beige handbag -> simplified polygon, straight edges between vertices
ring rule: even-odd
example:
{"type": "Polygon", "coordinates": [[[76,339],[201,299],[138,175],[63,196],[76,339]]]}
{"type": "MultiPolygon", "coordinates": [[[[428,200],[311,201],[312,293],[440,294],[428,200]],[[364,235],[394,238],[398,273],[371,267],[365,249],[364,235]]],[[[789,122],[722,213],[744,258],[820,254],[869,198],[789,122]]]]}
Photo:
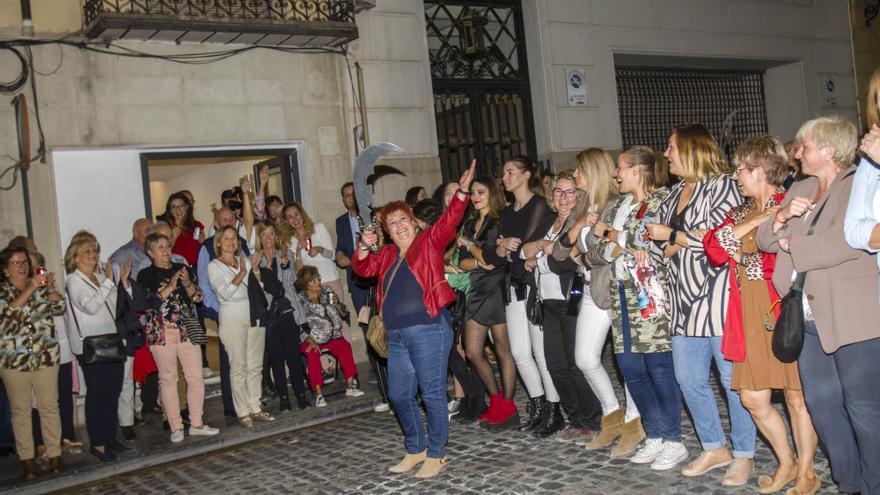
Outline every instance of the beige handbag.
{"type": "MultiPolygon", "coordinates": [[[[382,307],[384,306],[385,298],[383,298],[382,305],[378,308],[378,312],[370,319],[366,336],[368,343],[380,357],[387,358],[388,354],[387,334],[382,313],[382,307]]],[[[383,288],[383,296],[387,296],[387,292],[398,270],[404,259],[402,256],[395,266],[389,279],[386,287],[383,288]]]]}

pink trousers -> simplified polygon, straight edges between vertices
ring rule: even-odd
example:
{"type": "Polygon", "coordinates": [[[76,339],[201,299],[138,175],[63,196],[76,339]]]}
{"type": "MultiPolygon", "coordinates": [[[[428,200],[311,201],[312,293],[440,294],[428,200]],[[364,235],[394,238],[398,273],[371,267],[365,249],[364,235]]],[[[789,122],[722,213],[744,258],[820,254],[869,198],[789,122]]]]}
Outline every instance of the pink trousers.
{"type": "Polygon", "coordinates": [[[179,329],[173,324],[166,324],[164,328],[165,336],[165,345],[151,345],[150,349],[159,370],[159,380],[161,401],[172,432],[183,429],[178,393],[178,371],[177,362],[179,359],[187,384],[187,405],[191,426],[198,427],[203,426],[204,386],[202,371],[201,348],[188,341],[184,342],[180,341],[179,329]]]}

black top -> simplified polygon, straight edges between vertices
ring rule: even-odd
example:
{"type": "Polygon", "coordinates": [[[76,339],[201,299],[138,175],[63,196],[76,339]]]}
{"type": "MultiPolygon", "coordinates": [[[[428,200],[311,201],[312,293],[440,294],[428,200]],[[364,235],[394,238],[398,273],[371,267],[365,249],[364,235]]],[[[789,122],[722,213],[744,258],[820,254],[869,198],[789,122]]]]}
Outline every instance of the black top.
{"type": "MultiPolygon", "coordinates": [[[[197,276],[190,267],[180,263],[172,263],[170,268],[159,268],[154,264],[140,271],[137,278],[137,282],[146,290],[157,294],[167,286],[174,274],[182,268],[188,269],[190,279],[193,283],[197,283],[197,276]]],[[[191,305],[192,301],[183,285],[183,281],[178,281],[177,288],[165,301],[170,301],[172,308],[168,308],[173,311],[191,305]]]]}
{"type": "Polygon", "coordinates": [[[426,325],[439,323],[445,308],[434,319],[430,316],[424,302],[422,289],[409,267],[408,262],[404,260],[395,275],[389,286],[387,282],[394,270],[388,270],[383,280],[383,286],[387,287],[383,303],[382,314],[386,327],[393,329],[400,329],[418,325],[426,325]]]}
{"type": "MultiPolygon", "coordinates": [[[[497,245],[500,238],[516,237],[521,239],[523,243],[529,242],[541,238],[547,231],[541,231],[540,226],[548,217],[553,218],[553,213],[542,196],[535,194],[519,211],[515,211],[512,203],[502,210],[498,238],[488,239],[484,251],[484,261],[497,267],[506,266],[513,283],[534,285],[534,274],[525,271],[524,262],[516,252],[510,254],[510,261],[505,257],[498,256],[496,252],[497,245]]],[[[505,284],[505,298],[509,293],[509,284],[505,284]]]]}

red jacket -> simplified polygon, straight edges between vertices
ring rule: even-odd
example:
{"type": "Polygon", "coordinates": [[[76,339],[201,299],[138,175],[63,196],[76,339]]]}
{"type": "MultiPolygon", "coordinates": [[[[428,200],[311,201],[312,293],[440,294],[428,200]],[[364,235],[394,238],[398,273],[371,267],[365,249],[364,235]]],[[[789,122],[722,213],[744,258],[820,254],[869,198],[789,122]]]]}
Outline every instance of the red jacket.
{"type": "MultiPolygon", "coordinates": [[[[432,318],[436,317],[441,309],[455,300],[455,294],[446,281],[444,272],[445,264],[444,258],[446,247],[455,239],[457,228],[467,208],[468,201],[459,199],[456,193],[449,206],[438,221],[428,229],[416,235],[406,254],[406,260],[416,280],[423,291],[422,297],[429,314],[432,318]]],[[[360,260],[357,252],[352,258],[352,268],[356,274],[364,278],[378,277],[378,283],[376,300],[377,308],[381,307],[384,296],[383,286],[385,275],[394,265],[398,258],[399,248],[393,243],[384,245],[377,253],[372,253],[360,260]]]]}
{"type": "MultiPolygon", "coordinates": [[[[703,243],[706,255],[712,265],[719,266],[726,264],[730,265],[729,276],[729,287],[730,295],[726,315],[721,349],[725,359],[736,362],[743,362],[746,357],[742,300],[737,277],[736,262],[722,246],[715,234],[719,230],[727,226],[734,226],[737,222],[732,216],[737,207],[733,209],[719,226],[707,232],[703,239],[703,243]]],[[[767,281],[771,302],[779,301],[779,297],[771,280],[774,271],[776,254],[761,251],[762,277],[767,281]]],[[[776,205],[780,204],[786,192],[777,192],[772,198],[776,205]]],[[[771,310],[777,319],[780,312],[779,305],[774,305],[771,310]]],[[[743,213],[747,208],[737,213],[743,213]]],[[[746,208],[744,205],[738,208],[746,208]]]]}

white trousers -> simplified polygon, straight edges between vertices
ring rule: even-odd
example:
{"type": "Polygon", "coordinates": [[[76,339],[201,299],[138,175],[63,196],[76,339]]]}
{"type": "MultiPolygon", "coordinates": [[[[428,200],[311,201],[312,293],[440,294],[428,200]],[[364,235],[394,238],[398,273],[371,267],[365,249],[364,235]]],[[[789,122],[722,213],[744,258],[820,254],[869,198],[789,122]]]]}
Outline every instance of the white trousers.
{"type": "Polygon", "coordinates": [[[544,395],[547,401],[556,402],[560,400],[549,373],[544,353],[543,334],[541,328],[529,322],[526,316],[526,301],[513,301],[505,307],[508,333],[512,355],[519,373],[524,383],[529,396],[533,398],[544,395]]]}
{"type": "Polygon", "coordinates": [[[135,400],[136,389],[133,379],[133,366],[134,358],[129,356],[124,363],[124,374],[122,386],[122,390],[119,397],[117,411],[118,419],[118,423],[120,427],[134,426],[135,400]]]}
{"type": "MultiPolygon", "coordinates": [[[[575,363],[584,375],[593,391],[602,405],[603,415],[607,415],[620,407],[618,400],[609,376],[602,363],[602,353],[611,324],[609,312],[596,306],[588,290],[585,290],[580,306],[577,322],[577,329],[575,345],[575,363]]],[[[628,389],[625,388],[626,400],[626,421],[630,421],[640,416],[637,407],[630,397],[628,389]]]]}
{"type": "Polygon", "coordinates": [[[251,327],[249,315],[235,312],[224,312],[222,307],[218,333],[229,358],[230,368],[230,384],[235,411],[240,418],[261,412],[262,374],[263,356],[265,344],[265,327],[251,327]]]}

